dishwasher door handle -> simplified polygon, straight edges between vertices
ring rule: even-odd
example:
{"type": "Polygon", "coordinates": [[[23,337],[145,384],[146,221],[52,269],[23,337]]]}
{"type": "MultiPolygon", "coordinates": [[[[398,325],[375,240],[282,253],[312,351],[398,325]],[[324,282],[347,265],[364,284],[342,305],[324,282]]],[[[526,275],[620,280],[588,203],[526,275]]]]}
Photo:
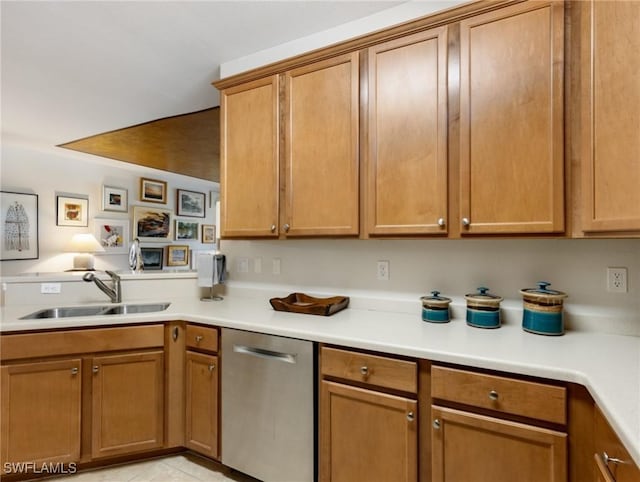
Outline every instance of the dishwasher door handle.
{"type": "Polygon", "coordinates": [[[253,356],[261,358],[279,361],[287,363],[296,364],[296,355],[268,350],[260,348],[233,344],[233,350],[234,352],[253,356]]]}

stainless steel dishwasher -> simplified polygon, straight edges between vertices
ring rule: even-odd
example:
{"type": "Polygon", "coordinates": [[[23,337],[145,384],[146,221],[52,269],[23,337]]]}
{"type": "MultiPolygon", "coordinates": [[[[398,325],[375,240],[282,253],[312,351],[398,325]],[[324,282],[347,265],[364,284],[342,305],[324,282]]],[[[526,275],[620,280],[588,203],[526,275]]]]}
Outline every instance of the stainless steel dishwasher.
{"type": "Polygon", "coordinates": [[[222,370],[221,391],[222,395],[221,454],[222,463],[266,482],[313,482],[315,472],[315,390],[314,347],[313,342],[222,328],[222,370]]]}

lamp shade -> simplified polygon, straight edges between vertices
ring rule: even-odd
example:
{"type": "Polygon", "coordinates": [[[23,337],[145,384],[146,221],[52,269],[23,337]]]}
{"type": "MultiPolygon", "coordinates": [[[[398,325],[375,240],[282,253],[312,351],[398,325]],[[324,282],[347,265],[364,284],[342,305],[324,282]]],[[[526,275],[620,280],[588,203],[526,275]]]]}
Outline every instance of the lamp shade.
{"type": "Polygon", "coordinates": [[[94,258],[93,253],[105,251],[104,249],[92,234],[88,233],[80,233],[74,235],[66,247],[66,251],[77,253],[74,258],[72,271],[89,271],[94,270],[94,258]]]}
{"type": "Polygon", "coordinates": [[[89,253],[100,252],[104,251],[104,249],[97,240],[93,234],[87,233],[74,234],[67,246],[66,251],[70,252],[83,253],[89,253]]]}

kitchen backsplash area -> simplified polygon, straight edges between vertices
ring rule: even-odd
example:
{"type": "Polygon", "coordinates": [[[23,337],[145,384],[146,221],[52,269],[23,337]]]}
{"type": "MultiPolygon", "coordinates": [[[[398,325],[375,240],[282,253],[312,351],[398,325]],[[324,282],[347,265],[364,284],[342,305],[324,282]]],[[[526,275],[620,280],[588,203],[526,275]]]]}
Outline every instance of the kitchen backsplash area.
{"type": "Polygon", "coordinates": [[[523,303],[519,289],[536,287],[538,281],[549,281],[552,288],[569,294],[564,304],[567,328],[640,336],[640,239],[586,240],[551,239],[527,240],[521,239],[397,240],[306,239],[302,240],[256,241],[221,241],[222,252],[226,254],[230,287],[261,288],[280,293],[290,290],[317,294],[354,296],[369,299],[372,308],[379,309],[402,302],[414,302],[419,317],[419,297],[435,290],[453,299],[452,313],[464,318],[464,295],[484,286],[504,298],[503,309],[521,313],[523,303]],[[607,292],[607,267],[626,267],[628,276],[626,293],[607,292]],[[378,261],[389,261],[389,281],[378,280],[378,261]]]}

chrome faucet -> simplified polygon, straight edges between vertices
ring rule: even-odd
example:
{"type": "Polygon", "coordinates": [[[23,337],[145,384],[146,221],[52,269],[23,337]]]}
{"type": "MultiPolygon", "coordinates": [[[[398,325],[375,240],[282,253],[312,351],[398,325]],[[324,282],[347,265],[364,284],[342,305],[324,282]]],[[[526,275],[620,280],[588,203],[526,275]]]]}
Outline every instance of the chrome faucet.
{"type": "Polygon", "coordinates": [[[83,280],[87,282],[94,282],[98,287],[102,291],[110,297],[112,303],[121,303],[121,278],[116,273],[107,270],[106,272],[111,278],[112,283],[112,287],[107,286],[104,282],[99,279],[91,272],[87,273],[83,276],[83,280]]]}
{"type": "Polygon", "coordinates": [[[135,238],[132,243],[129,250],[129,263],[130,269],[135,272],[139,272],[143,270],[144,266],[140,245],[139,239],[135,238]]]}

